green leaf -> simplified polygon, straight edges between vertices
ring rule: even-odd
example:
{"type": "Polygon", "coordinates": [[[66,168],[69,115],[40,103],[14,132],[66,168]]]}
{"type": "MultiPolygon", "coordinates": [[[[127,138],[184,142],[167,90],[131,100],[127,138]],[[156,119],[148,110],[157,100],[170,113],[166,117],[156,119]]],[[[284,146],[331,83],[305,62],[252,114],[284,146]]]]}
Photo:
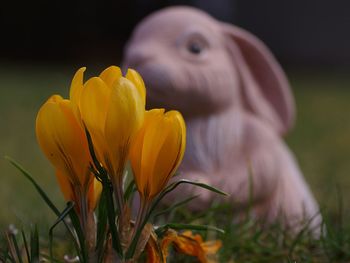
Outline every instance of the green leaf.
{"type": "Polygon", "coordinates": [[[152,217],[155,218],[159,216],[173,211],[173,210],[178,208],[188,203],[199,196],[200,195],[194,195],[196,196],[192,196],[181,201],[176,203],[173,205],[157,213],[152,217]]]}
{"type": "Polygon", "coordinates": [[[254,194],[254,184],[253,179],[254,173],[252,165],[251,160],[248,160],[247,165],[248,169],[249,189],[248,195],[249,194],[248,204],[245,210],[246,210],[246,216],[248,220],[251,216],[251,212],[253,211],[254,202],[253,204],[254,194]]]}
{"type": "Polygon", "coordinates": [[[133,255],[140,235],[143,228],[148,221],[151,215],[159,203],[164,197],[167,194],[172,191],[181,184],[191,184],[208,190],[222,195],[227,195],[226,193],[206,184],[202,183],[194,182],[184,179],[182,179],[178,181],[171,184],[164,189],[158,196],[153,203],[150,209],[140,227],[136,233],[126,253],[126,259],[130,259],[133,255]]]}
{"type": "Polygon", "coordinates": [[[228,196],[228,194],[214,187],[204,183],[194,182],[186,179],[182,179],[180,180],[175,182],[166,187],[164,191],[163,189],[163,192],[168,193],[175,189],[175,188],[181,184],[189,184],[197,186],[208,190],[222,195],[228,196]]]}
{"type": "Polygon", "coordinates": [[[184,229],[188,230],[203,231],[214,231],[224,235],[225,231],[219,228],[213,226],[201,225],[183,224],[174,223],[170,223],[159,227],[156,230],[156,234],[160,236],[166,231],[169,229],[180,230],[184,230],[184,229]]]}
{"type": "Polygon", "coordinates": [[[125,257],[127,260],[132,258],[135,252],[138,241],[139,238],[143,228],[145,224],[142,224],[142,225],[137,231],[127,251],[125,255],[125,257]]]}
{"type": "Polygon", "coordinates": [[[70,209],[69,211],[69,215],[73,226],[77,235],[79,241],[81,253],[81,258],[80,258],[82,262],[87,262],[88,256],[87,250],[86,247],[86,243],[84,233],[81,227],[81,224],[78,216],[76,213],[75,209],[70,209]]]}
{"type": "Polygon", "coordinates": [[[111,233],[112,239],[112,245],[114,249],[115,249],[119,256],[123,257],[123,252],[115,222],[116,218],[116,214],[113,199],[113,192],[109,178],[107,173],[105,169],[101,165],[97,158],[94,148],[90,133],[85,126],[85,131],[88,143],[89,149],[90,154],[93,161],[94,166],[95,170],[93,172],[98,180],[102,183],[103,186],[102,195],[105,195],[106,200],[107,212],[109,227],[111,233]]]}
{"type": "Polygon", "coordinates": [[[1,254],[0,256],[0,261],[5,263],[6,261],[6,260],[1,254]]]}
{"type": "Polygon", "coordinates": [[[45,202],[58,217],[60,214],[59,210],[52,202],[46,194],[42,189],[36,182],[30,174],[30,173],[25,170],[21,165],[11,158],[7,156],[5,156],[5,160],[6,159],[15,167],[31,182],[42,198],[45,202]]]}
{"type": "Polygon", "coordinates": [[[17,240],[14,234],[10,234],[10,236],[12,240],[13,245],[15,249],[16,256],[18,260],[19,263],[23,263],[20,251],[19,249],[17,240]]]}
{"type": "Polygon", "coordinates": [[[103,168],[97,158],[92,141],[91,135],[90,134],[87,128],[85,126],[85,132],[88,143],[89,151],[91,157],[93,161],[94,167],[95,165],[96,170],[101,171],[103,168]]]}
{"type": "Polygon", "coordinates": [[[29,263],[30,261],[30,256],[27,240],[25,234],[22,228],[21,232],[24,246],[26,254],[26,256],[29,263]]]}
{"type": "Polygon", "coordinates": [[[301,228],[299,232],[297,235],[294,239],[292,243],[289,248],[289,252],[288,252],[291,257],[293,253],[295,248],[306,232],[311,230],[312,229],[310,226],[310,225],[315,218],[320,215],[320,212],[318,210],[312,217],[307,220],[302,229],[301,228]]]}
{"type": "Polygon", "coordinates": [[[13,263],[18,263],[11,257],[11,253],[9,251],[8,253],[4,255],[4,258],[0,258],[2,261],[3,262],[7,262],[7,260],[8,260],[13,263]]]}
{"type": "Polygon", "coordinates": [[[120,256],[122,257],[123,253],[123,252],[122,248],[117,229],[115,221],[116,220],[116,216],[113,198],[112,190],[110,184],[105,180],[107,179],[103,179],[103,187],[102,194],[105,195],[107,208],[107,213],[109,225],[109,228],[111,233],[112,239],[112,243],[113,247],[119,255],[120,256]]]}
{"type": "Polygon", "coordinates": [[[53,231],[56,226],[61,222],[65,220],[64,219],[70,212],[74,207],[74,202],[69,202],[68,201],[67,206],[62,212],[58,218],[52,226],[50,227],[49,232],[49,243],[50,259],[52,262],[53,258],[53,251],[52,247],[53,243],[53,231]]]}
{"type": "Polygon", "coordinates": [[[35,225],[34,229],[31,230],[30,240],[31,252],[31,258],[30,262],[33,263],[39,263],[40,252],[39,245],[39,236],[37,226],[35,225]]]}
{"type": "Polygon", "coordinates": [[[107,219],[108,221],[107,215],[108,217],[107,211],[106,198],[105,194],[103,194],[100,199],[98,209],[97,231],[96,248],[96,249],[98,257],[98,262],[102,262],[103,258],[105,239],[106,241],[107,225],[107,219]]]}
{"type": "Polygon", "coordinates": [[[178,181],[171,184],[164,189],[158,196],[153,203],[150,209],[148,214],[145,219],[146,223],[147,222],[149,218],[161,200],[169,193],[182,184],[189,184],[197,186],[208,190],[222,195],[226,195],[228,194],[224,192],[217,189],[213,187],[203,183],[194,182],[184,179],[182,179],[178,181]]]}
{"type": "MultiPolygon", "coordinates": [[[[19,170],[26,179],[30,181],[45,202],[49,207],[58,217],[60,216],[60,212],[59,210],[53,203],[42,189],[36,182],[30,174],[30,173],[26,171],[23,167],[14,160],[11,158],[5,155],[5,159],[9,161],[13,166],[19,170]]],[[[80,254],[80,249],[74,234],[71,229],[65,221],[63,221],[63,222],[71,237],[73,241],[77,254],[80,254]]]]}
{"type": "Polygon", "coordinates": [[[16,263],[14,258],[14,254],[15,252],[11,241],[9,235],[11,234],[7,232],[4,232],[3,237],[5,241],[6,239],[5,245],[6,243],[6,248],[3,248],[5,249],[1,251],[1,258],[0,258],[2,262],[7,262],[8,259],[11,262],[16,263]]]}

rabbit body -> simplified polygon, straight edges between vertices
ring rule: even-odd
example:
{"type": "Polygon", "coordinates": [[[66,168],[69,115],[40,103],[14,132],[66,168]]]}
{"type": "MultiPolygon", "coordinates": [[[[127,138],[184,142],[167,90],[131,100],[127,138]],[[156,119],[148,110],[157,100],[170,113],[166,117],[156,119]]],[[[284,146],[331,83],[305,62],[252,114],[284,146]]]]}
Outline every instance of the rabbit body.
{"type": "MultiPolygon", "coordinates": [[[[230,194],[229,198],[236,208],[244,210],[248,205],[252,205],[254,216],[273,222],[277,219],[283,219],[288,226],[296,225],[298,221],[315,217],[312,225],[316,226],[320,221],[318,214],[318,207],[289,149],[277,134],[271,131],[270,127],[249,113],[233,109],[220,116],[216,115],[205,119],[191,119],[187,125],[188,146],[183,163],[180,169],[183,177],[190,180],[203,182],[216,187],[230,194]]],[[[200,210],[209,205],[218,196],[202,189],[189,186],[180,190],[193,195],[200,194],[198,201],[194,201],[190,205],[193,210],[200,210]]],[[[173,199],[178,197],[174,192],[173,199]]]]}
{"type": "MultiPolygon", "coordinates": [[[[187,127],[187,149],[180,169],[182,178],[208,183],[230,194],[224,200],[231,201],[238,210],[245,208],[252,202],[253,213],[258,217],[272,221],[282,217],[287,226],[291,226],[299,220],[314,218],[311,225],[316,226],[322,220],[318,214],[318,206],[307,185],[290,151],[283,141],[283,135],[292,127],[294,119],[294,101],[287,81],[281,68],[264,44],[251,34],[237,27],[219,22],[203,12],[190,7],[172,7],[157,12],[144,19],[136,28],[125,50],[124,66],[137,69],[144,79],[147,89],[147,107],[161,107],[179,110],[184,116],[187,127]]],[[[170,195],[169,199],[178,198],[179,193],[200,194],[199,198],[192,202],[191,208],[195,210],[207,208],[218,196],[198,187],[184,186],[170,195]]]]}

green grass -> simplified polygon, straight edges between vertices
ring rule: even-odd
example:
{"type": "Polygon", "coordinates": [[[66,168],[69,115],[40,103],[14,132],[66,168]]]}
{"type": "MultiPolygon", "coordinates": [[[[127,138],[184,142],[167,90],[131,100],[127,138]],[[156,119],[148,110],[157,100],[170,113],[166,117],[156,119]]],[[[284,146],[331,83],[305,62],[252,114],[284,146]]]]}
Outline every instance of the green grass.
{"type": "MultiPolygon", "coordinates": [[[[349,87],[350,83],[350,75],[343,73],[326,72],[290,73],[291,82],[295,93],[297,105],[297,120],[295,129],[291,133],[288,138],[288,142],[296,156],[303,172],[321,206],[331,213],[336,212],[337,201],[338,195],[342,195],[344,204],[347,204],[350,200],[350,192],[346,190],[350,187],[350,120],[349,116],[350,104],[350,91],[349,87]]],[[[344,207],[344,214],[350,215],[350,207],[344,207]]]]}
{"type": "MultiPolygon", "coordinates": [[[[265,262],[350,262],[350,238],[350,206],[346,206],[350,200],[350,159],[350,120],[348,112],[350,108],[350,74],[325,71],[290,71],[289,75],[296,98],[298,112],[296,126],[286,139],[296,156],[304,175],[322,208],[328,223],[327,237],[319,240],[314,240],[305,232],[296,239],[276,226],[265,229],[249,219],[241,223],[232,223],[232,216],[228,207],[222,206],[206,213],[202,218],[196,220],[203,223],[208,223],[226,228],[227,234],[219,237],[224,245],[220,255],[221,262],[265,262]]],[[[0,225],[0,230],[4,229],[11,223],[26,227],[35,222],[39,224],[42,236],[47,236],[47,227],[54,222],[55,218],[28,182],[2,156],[9,155],[20,163],[35,176],[37,181],[48,193],[55,203],[63,208],[63,199],[57,187],[52,168],[39,149],[35,137],[35,121],[36,113],[43,102],[54,92],[67,96],[71,77],[77,67],[39,65],[35,66],[24,66],[0,64],[0,225]]],[[[192,221],[193,216],[183,211],[179,218],[192,221]]],[[[99,71],[90,69],[91,74],[99,71]]]]}

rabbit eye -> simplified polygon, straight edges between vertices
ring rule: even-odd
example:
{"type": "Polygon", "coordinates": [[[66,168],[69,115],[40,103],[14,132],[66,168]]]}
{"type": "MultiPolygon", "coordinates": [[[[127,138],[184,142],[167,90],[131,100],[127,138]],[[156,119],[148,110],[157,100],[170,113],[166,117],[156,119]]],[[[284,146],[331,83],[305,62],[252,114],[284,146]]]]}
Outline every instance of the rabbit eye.
{"type": "Polygon", "coordinates": [[[188,51],[193,54],[200,54],[203,48],[200,44],[196,42],[191,42],[193,43],[189,43],[187,47],[188,51]]]}
{"type": "Polygon", "coordinates": [[[176,44],[180,51],[181,52],[185,52],[183,53],[187,59],[191,59],[194,61],[200,61],[205,58],[210,48],[210,45],[208,40],[205,34],[198,30],[195,30],[191,29],[191,30],[185,32],[176,38],[176,44]]]}

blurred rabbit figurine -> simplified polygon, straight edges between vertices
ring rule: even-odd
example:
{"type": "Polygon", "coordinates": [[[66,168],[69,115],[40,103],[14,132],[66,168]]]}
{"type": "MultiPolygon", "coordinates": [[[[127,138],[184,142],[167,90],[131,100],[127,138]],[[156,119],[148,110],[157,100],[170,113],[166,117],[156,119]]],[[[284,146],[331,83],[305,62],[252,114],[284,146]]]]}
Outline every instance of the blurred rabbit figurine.
{"type": "MultiPolygon", "coordinates": [[[[147,87],[147,107],[163,107],[168,110],[176,109],[182,112],[187,123],[188,141],[184,160],[180,169],[182,177],[210,184],[230,194],[229,200],[239,208],[247,207],[252,202],[254,215],[270,222],[282,216],[287,227],[300,220],[313,218],[311,225],[317,227],[322,217],[318,213],[318,206],[305,181],[290,151],[281,138],[293,126],[294,114],[294,101],[285,75],[276,60],[263,43],[251,34],[235,26],[219,22],[202,11],[188,7],[170,7],[157,12],[147,17],[136,27],[130,40],[126,47],[123,66],[135,68],[143,77],[147,87]]],[[[188,186],[178,189],[176,194],[188,192],[188,195],[200,194],[199,198],[192,202],[192,209],[203,209],[209,206],[217,195],[203,189],[188,186]]]]}

